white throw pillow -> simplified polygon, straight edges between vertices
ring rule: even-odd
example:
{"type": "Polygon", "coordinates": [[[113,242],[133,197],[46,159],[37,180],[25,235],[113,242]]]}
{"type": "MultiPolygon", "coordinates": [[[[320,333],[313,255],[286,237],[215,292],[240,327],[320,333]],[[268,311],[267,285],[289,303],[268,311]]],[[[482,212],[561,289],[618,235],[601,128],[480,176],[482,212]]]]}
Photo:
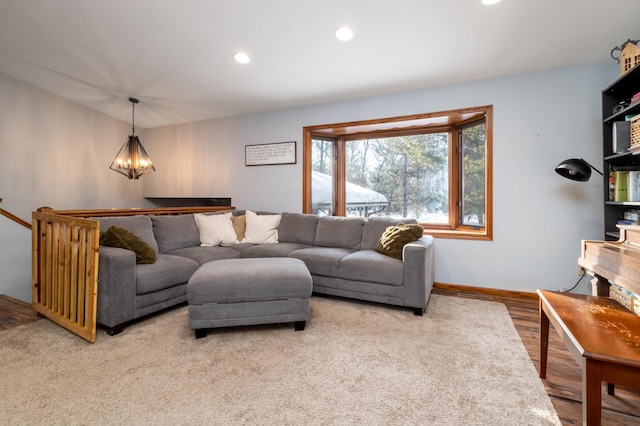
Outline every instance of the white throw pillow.
{"type": "Polygon", "coordinates": [[[201,246],[216,246],[220,245],[225,246],[237,244],[237,235],[233,227],[232,220],[232,212],[227,212],[229,213],[208,215],[197,213],[194,215],[200,234],[200,238],[201,246]]]}
{"type": "Polygon", "coordinates": [[[274,243],[278,243],[278,235],[277,228],[279,225],[281,219],[281,215],[258,215],[252,211],[246,210],[246,225],[245,236],[242,241],[244,243],[261,244],[274,243]]]}

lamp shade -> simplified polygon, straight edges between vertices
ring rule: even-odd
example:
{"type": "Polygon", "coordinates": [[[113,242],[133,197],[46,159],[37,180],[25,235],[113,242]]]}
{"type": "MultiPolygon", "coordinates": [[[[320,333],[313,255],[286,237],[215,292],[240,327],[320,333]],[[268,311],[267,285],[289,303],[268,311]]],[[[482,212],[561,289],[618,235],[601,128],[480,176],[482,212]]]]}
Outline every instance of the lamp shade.
{"type": "Polygon", "coordinates": [[[600,171],[596,169],[590,164],[583,159],[569,159],[560,163],[555,169],[557,173],[566,178],[577,181],[588,181],[591,175],[591,168],[602,175],[600,171]]]}

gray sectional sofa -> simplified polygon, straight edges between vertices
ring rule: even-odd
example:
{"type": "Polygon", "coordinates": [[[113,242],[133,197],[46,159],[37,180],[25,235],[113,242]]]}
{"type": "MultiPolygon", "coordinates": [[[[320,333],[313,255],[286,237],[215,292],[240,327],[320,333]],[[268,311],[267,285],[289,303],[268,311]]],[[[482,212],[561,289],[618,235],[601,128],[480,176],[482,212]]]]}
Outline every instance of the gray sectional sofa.
{"type": "MultiPolygon", "coordinates": [[[[115,224],[133,232],[157,251],[157,261],[151,264],[136,264],[136,253],[122,248],[99,246],[99,268],[97,322],[111,334],[119,333],[127,322],[178,304],[186,302],[188,279],[205,263],[218,259],[291,257],[302,260],[311,274],[313,281],[313,293],[337,296],[411,308],[417,316],[423,314],[433,286],[434,240],[426,235],[404,246],[402,260],[387,256],[374,250],[379,239],[388,226],[395,225],[399,222],[388,218],[372,217],[366,219],[354,217],[336,217],[284,212],[277,228],[279,242],[271,244],[256,244],[242,243],[225,246],[204,247],[200,245],[200,232],[193,214],[175,216],[167,215],[146,215],[98,218],[102,232],[115,224]]],[[[233,211],[234,216],[244,215],[244,211],[233,211]]]]}

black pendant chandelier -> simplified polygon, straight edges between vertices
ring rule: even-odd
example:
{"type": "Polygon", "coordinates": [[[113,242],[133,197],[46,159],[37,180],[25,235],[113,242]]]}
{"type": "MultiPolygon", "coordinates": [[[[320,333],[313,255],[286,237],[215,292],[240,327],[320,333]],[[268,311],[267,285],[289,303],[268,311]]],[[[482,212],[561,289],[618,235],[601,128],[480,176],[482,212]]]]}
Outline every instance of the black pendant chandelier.
{"type": "Polygon", "coordinates": [[[132,133],[124,144],[111,164],[110,168],[115,171],[131,179],[137,179],[142,175],[154,172],[155,168],[151,160],[139,139],[135,134],[135,106],[139,101],[134,98],[128,98],[132,105],[132,133]]]}

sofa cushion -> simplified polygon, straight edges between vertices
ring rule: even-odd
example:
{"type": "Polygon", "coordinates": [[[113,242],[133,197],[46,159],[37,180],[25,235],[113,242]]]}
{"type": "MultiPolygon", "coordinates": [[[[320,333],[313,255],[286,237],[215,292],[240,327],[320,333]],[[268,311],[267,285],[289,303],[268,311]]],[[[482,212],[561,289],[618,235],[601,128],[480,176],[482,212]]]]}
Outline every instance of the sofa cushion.
{"type": "Polygon", "coordinates": [[[113,217],[103,217],[93,218],[98,221],[99,221],[101,230],[105,230],[114,225],[124,227],[135,234],[152,247],[158,253],[158,246],[153,231],[152,223],[150,217],[146,215],[133,215],[135,216],[113,217]]]}
{"type": "Polygon", "coordinates": [[[402,253],[403,247],[407,244],[418,240],[423,234],[423,228],[417,224],[401,224],[388,227],[381,237],[375,248],[375,251],[398,259],[402,259],[402,253]]]}
{"type": "Polygon", "coordinates": [[[221,214],[208,215],[196,213],[194,217],[200,233],[200,246],[216,246],[220,245],[225,246],[236,244],[238,243],[237,236],[232,223],[232,212],[221,214]]]}
{"type": "Polygon", "coordinates": [[[403,263],[401,260],[384,255],[373,250],[361,250],[352,253],[346,256],[341,260],[340,267],[340,278],[356,281],[361,281],[378,283],[399,286],[403,285],[403,263]]]}
{"type": "Polygon", "coordinates": [[[183,215],[160,215],[150,216],[152,222],[154,235],[160,252],[165,253],[181,248],[197,246],[200,244],[200,235],[193,214],[187,214],[183,215]]]}
{"type": "Polygon", "coordinates": [[[145,294],[165,289],[177,285],[187,283],[189,279],[193,274],[199,268],[199,264],[194,260],[183,257],[163,254],[159,254],[157,261],[153,264],[144,264],[136,266],[136,294],[145,294]]]}
{"type": "Polygon", "coordinates": [[[314,247],[305,249],[295,250],[287,256],[303,260],[312,275],[319,275],[331,277],[339,277],[340,267],[340,263],[343,258],[353,252],[344,248],[320,247],[314,247]]]}
{"type": "Polygon", "coordinates": [[[296,243],[310,245],[314,244],[318,220],[318,216],[309,214],[293,213],[286,213],[282,213],[282,218],[278,227],[278,238],[280,242],[296,243]]]}
{"type": "Polygon", "coordinates": [[[246,221],[245,238],[240,242],[244,243],[259,244],[278,243],[278,226],[281,220],[281,214],[271,215],[259,215],[251,211],[247,210],[245,215],[246,217],[246,221]]]}
{"type": "Polygon", "coordinates": [[[240,252],[235,249],[235,245],[227,247],[217,246],[213,247],[207,246],[200,246],[182,248],[172,251],[166,254],[185,257],[196,261],[200,266],[213,260],[238,258],[242,257],[240,252]]]}
{"type": "Polygon", "coordinates": [[[244,251],[245,251],[250,248],[255,246],[255,244],[245,243],[241,243],[230,246],[228,247],[232,249],[240,254],[240,257],[244,257],[243,255],[244,251]]]}
{"type": "Polygon", "coordinates": [[[100,245],[126,249],[134,252],[136,256],[136,264],[150,264],[155,262],[157,257],[156,251],[148,244],[131,231],[123,227],[114,225],[109,227],[106,231],[100,233],[99,242],[100,245]]]}
{"type": "Polygon", "coordinates": [[[310,245],[294,243],[280,242],[276,244],[266,244],[252,245],[242,250],[242,257],[248,258],[271,257],[287,257],[292,251],[313,247],[310,245]]]}
{"type": "Polygon", "coordinates": [[[400,223],[411,224],[417,223],[417,219],[399,219],[388,217],[372,216],[365,220],[360,250],[374,250],[381,236],[389,226],[394,226],[400,223]]]}
{"type": "Polygon", "coordinates": [[[364,224],[364,219],[357,217],[347,217],[323,216],[319,218],[315,236],[314,245],[324,247],[334,247],[343,248],[351,250],[356,250],[360,249],[362,235],[364,224]]]}

